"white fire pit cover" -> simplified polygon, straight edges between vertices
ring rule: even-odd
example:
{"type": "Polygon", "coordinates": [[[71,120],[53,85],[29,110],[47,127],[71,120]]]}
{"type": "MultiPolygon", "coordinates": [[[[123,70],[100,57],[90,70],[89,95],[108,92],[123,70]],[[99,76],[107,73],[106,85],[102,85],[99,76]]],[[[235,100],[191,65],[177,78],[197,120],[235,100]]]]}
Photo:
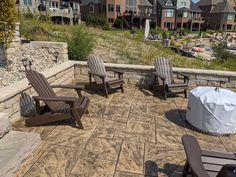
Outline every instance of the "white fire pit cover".
{"type": "Polygon", "coordinates": [[[195,127],[201,130],[212,133],[223,134],[236,133],[236,93],[226,89],[211,87],[196,87],[190,92],[186,117],[187,121],[195,127]]]}

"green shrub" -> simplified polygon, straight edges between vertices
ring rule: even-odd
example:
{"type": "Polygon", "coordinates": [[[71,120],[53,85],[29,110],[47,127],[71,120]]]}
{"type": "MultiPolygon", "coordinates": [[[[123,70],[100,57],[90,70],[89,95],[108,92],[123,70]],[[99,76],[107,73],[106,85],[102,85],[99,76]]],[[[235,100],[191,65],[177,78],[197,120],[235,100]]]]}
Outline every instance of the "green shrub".
{"type": "Polygon", "coordinates": [[[231,52],[226,50],[227,46],[226,43],[222,42],[218,44],[214,44],[212,47],[213,51],[213,53],[216,58],[217,59],[223,62],[224,61],[231,59],[236,59],[236,55],[232,53],[231,52]]]}
{"type": "Polygon", "coordinates": [[[113,26],[116,28],[120,29],[123,28],[123,20],[119,18],[116,18],[116,19],[113,26]]]}
{"type": "Polygon", "coordinates": [[[34,15],[31,11],[29,7],[28,6],[26,12],[23,11],[23,17],[26,19],[33,19],[34,17],[34,15]]]}
{"type": "Polygon", "coordinates": [[[107,18],[104,16],[100,16],[90,15],[86,17],[85,21],[87,26],[97,27],[101,27],[101,28],[106,30],[109,29],[109,24],[107,18]]]}
{"type": "Polygon", "coordinates": [[[69,58],[72,60],[85,60],[88,55],[89,55],[92,50],[94,45],[93,41],[93,37],[89,33],[85,31],[85,29],[81,27],[77,27],[73,32],[69,38],[68,36],[68,42],[67,40],[68,46],[68,50],[69,58]]]}

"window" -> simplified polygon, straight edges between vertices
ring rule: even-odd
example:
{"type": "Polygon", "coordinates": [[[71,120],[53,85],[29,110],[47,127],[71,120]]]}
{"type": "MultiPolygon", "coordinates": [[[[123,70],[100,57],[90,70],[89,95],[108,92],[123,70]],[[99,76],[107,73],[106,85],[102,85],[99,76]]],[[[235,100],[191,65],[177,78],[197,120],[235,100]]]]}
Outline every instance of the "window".
{"type": "Polygon", "coordinates": [[[28,5],[32,5],[32,0],[28,0],[28,5]]]}
{"type": "Polygon", "coordinates": [[[234,14],[228,14],[227,19],[228,20],[234,20],[234,14]]]}
{"type": "Polygon", "coordinates": [[[108,22],[111,23],[115,22],[114,21],[114,19],[112,18],[108,18],[108,22]]]}
{"type": "Polygon", "coordinates": [[[90,4],[89,7],[89,11],[90,13],[94,13],[94,4],[90,4]]]}
{"type": "Polygon", "coordinates": [[[108,4],[108,11],[110,12],[114,12],[114,4],[108,4]]]}
{"type": "Polygon", "coordinates": [[[120,12],[120,5],[118,3],[116,6],[116,12],[120,12]]]}
{"type": "Polygon", "coordinates": [[[173,17],[174,15],[174,10],[170,9],[166,9],[168,10],[165,10],[165,17],[173,17]]]}
{"type": "Polygon", "coordinates": [[[181,6],[184,7],[186,7],[186,2],[181,2],[181,6]]]}
{"type": "Polygon", "coordinates": [[[107,9],[106,5],[103,5],[103,12],[106,12],[107,10],[107,9]]]}
{"type": "Polygon", "coordinates": [[[188,17],[188,13],[187,12],[183,12],[183,17],[187,18],[188,17]]]}
{"type": "Polygon", "coordinates": [[[19,0],[16,0],[16,4],[19,5],[20,4],[19,0]]]}
{"type": "Polygon", "coordinates": [[[171,0],[167,0],[166,4],[164,5],[168,5],[172,6],[173,4],[171,0]]]}
{"type": "Polygon", "coordinates": [[[24,0],[24,5],[27,5],[28,4],[27,0],[24,0]]]}
{"type": "Polygon", "coordinates": [[[136,0],[126,0],[126,11],[131,12],[129,11],[136,12],[136,0]]]}

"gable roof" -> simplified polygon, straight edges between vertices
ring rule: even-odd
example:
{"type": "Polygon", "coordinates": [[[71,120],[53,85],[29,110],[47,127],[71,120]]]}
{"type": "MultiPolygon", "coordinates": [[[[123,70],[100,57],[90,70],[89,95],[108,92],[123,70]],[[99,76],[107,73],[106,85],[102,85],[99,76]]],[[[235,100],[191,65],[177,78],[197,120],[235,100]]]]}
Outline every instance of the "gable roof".
{"type": "Polygon", "coordinates": [[[198,4],[193,3],[195,2],[190,1],[190,11],[193,12],[197,12],[201,13],[203,11],[196,5],[198,4]]]}
{"type": "Polygon", "coordinates": [[[207,6],[212,5],[210,6],[216,5],[221,2],[223,2],[223,0],[200,0],[197,4],[197,6],[207,6]]]}
{"type": "Polygon", "coordinates": [[[228,0],[224,0],[226,1],[217,4],[211,12],[212,13],[236,13],[235,9],[234,9],[230,3],[229,4],[228,0]]]}
{"type": "Polygon", "coordinates": [[[147,0],[140,0],[140,2],[139,6],[153,7],[153,5],[147,0]]]}
{"type": "Polygon", "coordinates": [[[157,2],[163,7],[161,8],[175,9],[176,7],[176,0],[157,0],[157,2]],[[173,5],[169,5],[165,3],[168,1],[171,1],[173,5]]]}

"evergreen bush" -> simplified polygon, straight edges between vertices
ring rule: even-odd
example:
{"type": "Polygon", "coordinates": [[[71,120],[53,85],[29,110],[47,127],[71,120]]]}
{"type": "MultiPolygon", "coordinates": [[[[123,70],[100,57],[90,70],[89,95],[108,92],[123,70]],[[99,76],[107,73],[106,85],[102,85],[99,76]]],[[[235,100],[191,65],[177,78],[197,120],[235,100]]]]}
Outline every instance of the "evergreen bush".
{"type": "Polygon", "coordinates": [[[69,58],[72,60],[85,60],[89,54],[90,54],[92,50],[94,45],[93,41],[93,37],[88,32],[87,33],[83,27],[77,27],[68,39],[67,44],[68,42],[68,50],[69,58]]]}

